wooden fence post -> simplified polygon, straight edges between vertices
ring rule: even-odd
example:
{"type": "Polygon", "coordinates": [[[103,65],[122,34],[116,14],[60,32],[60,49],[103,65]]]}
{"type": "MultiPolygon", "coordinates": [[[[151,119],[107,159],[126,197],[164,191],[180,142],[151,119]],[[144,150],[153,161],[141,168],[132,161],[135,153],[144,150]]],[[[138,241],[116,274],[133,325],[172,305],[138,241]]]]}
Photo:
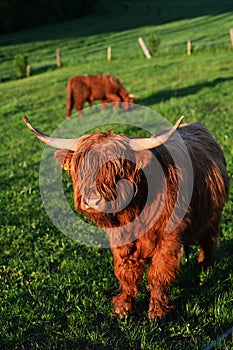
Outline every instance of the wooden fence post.
{"type": "Polygon", "coordinates": [[[56,61],[57,67],[61,67],[62,66],[61,59],[61,50],[58,48],[57,47],[56,54],[56,61]]]}
{"type": "Polygon", "coordinates": [[[29,79],[30,76],[30,70],[31,68],[29,64],[28,63],[26,70],[26,74],[29,79]]]}
{"type": "Polygon", "coordinates": [[[142,37],[140,37],[139,36],[138,41],[147,59],[151,59],[152,57],[142,37]]]}
{"type": "Polygon", "coordinates": [[[111,47],[108,47],[107,50],[107,60],[110,61],[111,61],[111,47]]]}
{"type": "Polygon", "coordinates": [[[230,29],[230,34],[232,47],[233,49],[233,28],[230,29]]]}
{"type": "Polygon", "coordinates": [[[191,54],[191,40],[187,40],[187,55],[190,56],[191,54]]]}

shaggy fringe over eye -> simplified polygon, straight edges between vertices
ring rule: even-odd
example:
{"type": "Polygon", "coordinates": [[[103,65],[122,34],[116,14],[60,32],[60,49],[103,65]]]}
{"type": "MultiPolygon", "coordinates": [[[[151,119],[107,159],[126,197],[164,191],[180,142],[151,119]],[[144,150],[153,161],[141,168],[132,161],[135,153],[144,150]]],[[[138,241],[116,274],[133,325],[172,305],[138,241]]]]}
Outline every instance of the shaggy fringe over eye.
{"type": "Polygon", "coordinates": [[[118,195],[117,190],[117,184],[122,180],[127,180],[121,190],[121,196],[123,200],[128,198],[129,193],[129,186],[133,186],[133,197],[130,203],[130,210],[126,207],[124,210],[124,223],[119,224],[119,218],[117,213],[112,214],[102,213],[96,213],[92,217],[97,224],[105,222],[104,226],[109,225],[108,220],[111,222],[110,227],[114,221],[114,226],[118,226],[134,219],[142,209],[147,197],[147,186],[145,176],[135,157],[135,153],[128,148],[128,139],[126,136],[110,134],[112,132],[102,133],[103,134],[92,135],[92,145],[88,144],[88,138],[84,140],[86,144],[84,152],[82,152],[82,147],[79,148],[79,152],[75,152],[72,159],[71,174],[73,181],[73,185],[75,193],[75,205],[77,210],[82,212],[81,202],[83,194],[88,194],[95,193],[104,200],[110,202],[116,200],[118,195]],[[138,187],[143,186],[141,191],[138,187]]]}

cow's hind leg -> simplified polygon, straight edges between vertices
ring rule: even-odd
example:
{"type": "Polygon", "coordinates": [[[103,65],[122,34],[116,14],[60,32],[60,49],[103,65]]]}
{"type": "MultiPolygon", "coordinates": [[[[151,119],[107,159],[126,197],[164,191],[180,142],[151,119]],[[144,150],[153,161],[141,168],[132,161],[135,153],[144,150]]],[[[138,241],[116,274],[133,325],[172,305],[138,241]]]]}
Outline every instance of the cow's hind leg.
{"type": "Polygon", "coordinates": [[[211,265],[213,256],[216,249],[217,243],[217,239],[215,231],[210,229],[206,233],[202,235],[202,237],[199,242],[200,246],[200,250],[198,260],[198,262],[202,264],[204,268],[205,268],[211,265]]]}
{"type": "Polygon", "coordinates": [[[73,108],[74,104],[73,106],[73,100],[72,95],[68,97],[66,107],[66,117],[68,120],[71,116],[71,112],[73,108]]]}

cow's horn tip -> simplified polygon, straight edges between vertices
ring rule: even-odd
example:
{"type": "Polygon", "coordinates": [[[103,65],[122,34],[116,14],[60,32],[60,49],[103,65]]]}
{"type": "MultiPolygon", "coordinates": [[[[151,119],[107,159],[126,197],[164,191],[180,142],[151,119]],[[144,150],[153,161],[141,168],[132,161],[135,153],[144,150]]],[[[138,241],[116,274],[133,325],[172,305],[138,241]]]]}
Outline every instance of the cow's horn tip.
{"type": "Polygon", "coordinates": [[[183,120],[184,118],[183,114],[178,120],[176,124],[177,129],[178,128],[183,120]]]}
{"type": "Polygon", "coordinates": [[[25,123],[29,123],[29,121],[27,117],[26,116],[22,116],[22,118],[25,123]]]}

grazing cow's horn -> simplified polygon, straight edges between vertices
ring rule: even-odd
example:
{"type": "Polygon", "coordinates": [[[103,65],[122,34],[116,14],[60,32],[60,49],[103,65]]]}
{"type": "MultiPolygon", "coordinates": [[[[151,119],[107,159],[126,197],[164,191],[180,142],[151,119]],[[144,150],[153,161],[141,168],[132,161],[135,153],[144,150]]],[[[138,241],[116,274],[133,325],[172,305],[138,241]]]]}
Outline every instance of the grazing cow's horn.
{"type": "Polygon", "coordinates": [[[131,148],[137,151],[137,150],[148,149],[154,148],[165,143],[176,131],[182,121],[184,117],[183,115],[176,123],[173,127],[163,134],[161,135],[149,138],[133,139],[130,140],[129,144],[131,148]]]}
{"type": "Polygon", "coordinates": [[[130,93],[129,96],[131,98],[140,98],[140,96],[136,95],[130,93]]]}
{"type": "Polygon", "coordinates": [[[35,135],[38,139],[52,147],[60,149],[68,149],[74,151],[78,150],[76,146],[78,139],[66,139],[51,137],[42,133],[32,126],[32,124],[31,124],[26,116],[23,116],[22,118],[28,127],[35,135]]]}

